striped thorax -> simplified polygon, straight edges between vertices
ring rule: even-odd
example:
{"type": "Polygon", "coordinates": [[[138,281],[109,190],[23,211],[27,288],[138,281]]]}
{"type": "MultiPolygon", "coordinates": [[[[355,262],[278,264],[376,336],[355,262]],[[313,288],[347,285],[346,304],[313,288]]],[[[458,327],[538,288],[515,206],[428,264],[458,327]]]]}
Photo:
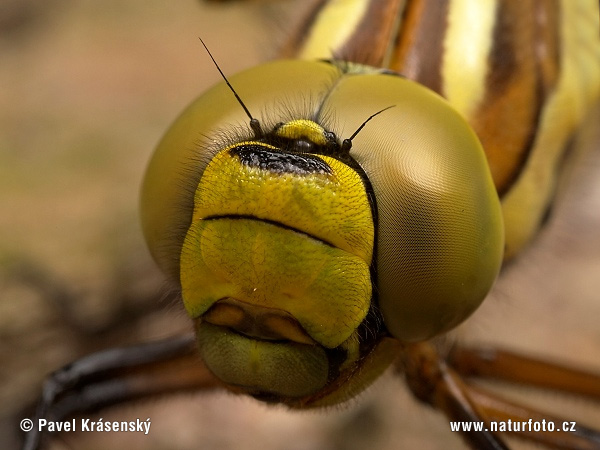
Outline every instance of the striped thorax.
{"type": "Polygon", "coordinates": [[[599,4],[593,0],[518,1],[502,0],[477,1],[473,0],[343,0],[319,3],[302,28],[312,31],[291,39],[287,51],[308,59],[337,57],[396,71],[444,96],[467,120],[481,140],[502,205],[506,231],[506,259],[514,256],[537,232],[552,202],[560,167],[570,136],[598,97],[600,90],[600,55],[599,4]]]}

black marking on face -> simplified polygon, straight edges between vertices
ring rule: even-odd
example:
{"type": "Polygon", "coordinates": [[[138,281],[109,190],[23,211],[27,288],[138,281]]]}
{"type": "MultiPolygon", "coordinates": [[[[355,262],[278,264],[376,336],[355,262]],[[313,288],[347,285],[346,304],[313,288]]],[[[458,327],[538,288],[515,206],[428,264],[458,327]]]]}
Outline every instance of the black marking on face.
{"type": "Polygon", "coordinates": [[[280,174],[289,173],[297,175],[306,175],[318,173],[325,174],[333,174],[332,169],[325,161],[311,154],[303,153],[298,154],[294,153],[284,153],[259,144],[244,144],[233,147],[229,151],[230,155],[239,157],[241,163],[251,167],[255,167],[275,173],[280,174]]]}

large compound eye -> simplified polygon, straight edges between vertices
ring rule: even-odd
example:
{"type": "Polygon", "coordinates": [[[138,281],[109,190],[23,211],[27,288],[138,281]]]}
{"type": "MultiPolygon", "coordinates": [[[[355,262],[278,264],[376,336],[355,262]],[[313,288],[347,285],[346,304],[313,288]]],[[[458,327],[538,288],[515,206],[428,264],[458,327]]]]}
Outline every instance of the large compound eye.
{"type": "Polygon", "coordinates": [[[441,97],[416,83],[394,76],[378,74],[349,76],[329,95],[323,110],[333,110],[344,119],[345,131],[355,128],[369,115],[390,105],[396,106],[378,116],[355,137],[350,155],[362,166],[370,181],[376,198],[378,216],[376,262],[378,301],[386,326],[394,337],[407,341],[426,339],[455,327],[473,312],[485,298],[497,275],[502,261],[504,233],[500,204],[481,145],[468,124],[441,97]]]}

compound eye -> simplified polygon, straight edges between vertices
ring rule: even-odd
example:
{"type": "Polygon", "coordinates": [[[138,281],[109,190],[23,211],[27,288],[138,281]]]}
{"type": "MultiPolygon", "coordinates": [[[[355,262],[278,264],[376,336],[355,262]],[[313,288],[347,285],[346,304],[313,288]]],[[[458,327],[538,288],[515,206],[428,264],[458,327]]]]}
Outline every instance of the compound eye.
{"type": "Polygon", "coordinates": [[[343,113],[345,129],[355,129],[371,114],[392,104],[397,106],[374,118],[353,140],[350,154],[364,170],[372,186],[377,208],[377,248],[376,265],[378,302],[385,324],[392,335],[402,341],[424,340],[457,326],[477,308],[486,296],[496,278],[502,261],[504,241],[503,223],[499,201],[481,144],[465,120],[442,97],[415,83],[393,75],[373,74],[348,77],[339,83],[323,108],[343,113]],[[361,92],[361,102],[356,102],[356,92],[361,92]]]}

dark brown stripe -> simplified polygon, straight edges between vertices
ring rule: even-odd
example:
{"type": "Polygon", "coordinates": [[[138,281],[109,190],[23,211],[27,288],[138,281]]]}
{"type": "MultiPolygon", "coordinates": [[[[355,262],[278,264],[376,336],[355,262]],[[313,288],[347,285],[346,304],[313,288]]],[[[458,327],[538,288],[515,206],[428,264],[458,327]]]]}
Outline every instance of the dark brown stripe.
{"type": "Polygon", "coordinates": [[[350,61],[375,67],[385,68],[387,58],[396,38],[400,21],[400,15],[406,0],[371,0],[365,14],[354,32],[345,44],[335,50],[335,56],[339,59],[350,61]]]}
{"type": "Polygon", "coordinates": [[[447,26],[448,0],[411,0],[407,5],[403,16],[401,29],[395,45],[395,49],[390,68],[403,74],[408,78],[418,82],[441,94],[442,87],[441,66],[443,58],[443,44],[447,26]]]}
{"type": "Polygon", "coordinates": [[[558,19],[556,2],[552,0],[499,1],[492,48],[489,57],[489,70],[486,81],[486,94],[477,110],[470,119],[471,124],[480,138],[486,153],[496,187],[501,196],[510,190],[522,172],[530,155],[537,133],[543,107],[556,83],[558,75],[558,19]]]}

